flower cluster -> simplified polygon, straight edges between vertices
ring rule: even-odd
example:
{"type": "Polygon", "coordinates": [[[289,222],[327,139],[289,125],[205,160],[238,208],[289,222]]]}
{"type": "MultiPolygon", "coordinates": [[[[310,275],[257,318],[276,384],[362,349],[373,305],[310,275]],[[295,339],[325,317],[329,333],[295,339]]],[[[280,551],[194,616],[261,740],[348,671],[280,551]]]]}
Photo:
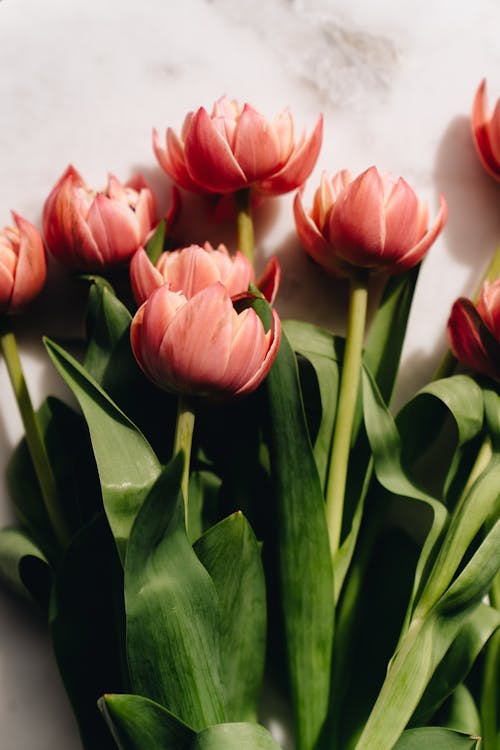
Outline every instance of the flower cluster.
{"type": "MultiPolygon", "coordinates": [[[[431,385],[414,396],[394,419],[390,406],[420,264],[446,224],[448,207],[442,195],[435,220],[409,183],[370,167],[356,177],[345,169],[330,179],[324,172],[308,210],[305,205],[306,182],[318,160],[324,127],[321,115],[309,136],[296,137],[292,115],[285,109],[271,123],[251,105],[220,98],[210,114],[202,107],[186,116],[180,137],[169,127],[163,147],[155,130],[152,144],[161,167],[175,183],[169,213],[158,220],[154,193],[139,174],[124,184],[111,174],[103,192],[94,191],[70,165],[46,198],[42,232],[13,212],[14,225],[0,232],[0,344],[25,428],[26,441],[8,469],[20,526],[0,530],[0,577],[50,614],[51,637],[86,750],[117,745],[123,750],[280,749],[256,719],[263,676],[286,663],[286,700],[291,700],[298,749],[404,750],[411,747],[472,747],[470,733],[486,728],[485,750],[495,750],[499,723],[487,697],[498,668],[498,643],[479,654],[499,625],[500,523],[497,516],[500,475],[500,281],[491,270],[475,301],[459,298],[447,322],[451,350],[431,385]],[[274,307],[282,272],[274,256],[257,276],[253,261],[252,194],[265,199],[292,191],[296,234],[306,253],[327,275],[349,280],[346,338],[303,321],[282,322],[274,307]],[[46,351],[82,409],[80,415],[53,397],[34,411],[18,357],[11,319],[41,291],[46,277],[45,244],[55,260],[90,283],[85,339],[76,357],[47,337],[46,351]],[[235,247],[175,238],[181,201],[179,189],[234,198],[237,237],[235,247]],[[411,538],[387,510],[388,498],[400,508],[419,506],[422,539],[411,538]],[[455,691],[460,705],[479,703],[462,721],[469,735],[435,724],[452,711],[455,691]],[[376,273],[385,284],[371,327],[367,326],[371,279],[376,273]],[[282,649],[266,649],[267,606],[282,649]],[[465,673],[481,658],[483,663],[470,684],[465,673]]],[[[482,82],[472,111],[473,136],[486,170],[500,180],[500,103],[489,116],[482,82]]]]}

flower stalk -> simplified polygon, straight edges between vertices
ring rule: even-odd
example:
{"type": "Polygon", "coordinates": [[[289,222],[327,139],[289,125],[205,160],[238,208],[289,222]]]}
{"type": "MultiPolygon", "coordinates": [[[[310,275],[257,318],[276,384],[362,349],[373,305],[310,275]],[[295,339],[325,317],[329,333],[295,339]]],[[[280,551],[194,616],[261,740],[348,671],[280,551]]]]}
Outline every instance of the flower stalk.
{"type": "Polygon", "coordinates": [[[251,192],[249,188],[245,188],[235,192],[235,200],[237,213],[238,248],[253,266],[254,264],[254,230],[251,209],[251,192]]]}
{"type": "Polygon", "coordinates": [[[347,332],[338,403],[326,489],[326,512],[332,558],[339,548],[342,524],[345,492],[352,432],[362,363],[362,353],[366,321],[369,271],[357,270],[352,272],[350,279],[350,295],[347,332]]]}
{"type": "Polygon", "coordinates": [[[181,486],[184,502],[186,531],[188,528],[189,504],[189,487],[190,461],[195,418],[195,413],[191,403],[185,396],[180,395],[178,399],[178,403],[176,429],[174,443],[174,457],[182,450],[184,457],[184,462],[181,486]]]}
{"type": "Polygon", "coordinates": [[[26,440],[37,478],[48,517],[60,546],[64,549],[68,546],[70,539],[70,534],[61,505],[56,483],[52,468],[46,449],[41,427],[33,406],[24,375],[14,334],[3,321],[0,327],[0,346],[7,368],[25,431],[26,440]]]}

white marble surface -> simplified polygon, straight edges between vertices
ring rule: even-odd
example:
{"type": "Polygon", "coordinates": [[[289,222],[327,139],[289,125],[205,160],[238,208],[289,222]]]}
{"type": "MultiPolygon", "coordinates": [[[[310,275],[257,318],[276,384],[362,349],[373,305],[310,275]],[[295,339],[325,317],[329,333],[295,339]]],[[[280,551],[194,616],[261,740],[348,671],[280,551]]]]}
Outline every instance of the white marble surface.
{"type": "MultiPolygon", "coordinates": [[[[186,0],[182,2],[117,0],[0,0],[0,224],[8,224],[10,207],[39,224],[44,197],[70,161],[91,184],[102,186],[109,170],[124,180],[139,168],[161,194],[160,205],[165,206],[169,182],[157,166],[151,148],[151,128],[179,127],[186,112],[201,105],[208,107],[222,94],[251,103],[270,116],[289,104],[299,127],[311,128],[319,112],[325,113],[325,144],[305,194],[311,196],[322,169],[333,173],[346,166],[356,173],[375,163],[381,170],[403,175],[430,204],[431,216],[437,209],[437,195],[443,191],[449,203],[449,223],[429,256],[422,273],[404,354],[400,401],[427,380],[444,349],[444,328],[451,303],[459,294],[472,293],[500,237],[500,187],[483,172],[473,151],[468,120],[474,92],[482,77],[487,76],[492,100],[500,94],[499,5],[497,0],[437,0],[424,6],[417,0],[270,0],[263,4],[245,0],[186,0]]],[[[11,597],[0,591],[0,747],[4,750],[78,750],[79,741],[44,632],[11,597]]],[[[299,316],[331,327],[340,323],[335,301],[344,299],[344,289],[327,281],[304,258],[293,235],[290,195],[259,211],[258,265],[276,251],[285,272],[278,307],[283,316],[299,316]]],[[[34,399],[37,404],[48,391],[66,393],[52,372],[39,343],[39,335],[79,331],[84,300],[74,286],[55,283],[60,276],[53,270],[51,283],[29,313],[16,325],[34,399]]],[[[0,523],[12,519],[3,477],[6,461],[22,430],[12,402],[4,365],[0,361],[0,523]]],[[[185,221],[186,241],[227,238],[220,226],[207,224],[189,237],[185,221]]]]}

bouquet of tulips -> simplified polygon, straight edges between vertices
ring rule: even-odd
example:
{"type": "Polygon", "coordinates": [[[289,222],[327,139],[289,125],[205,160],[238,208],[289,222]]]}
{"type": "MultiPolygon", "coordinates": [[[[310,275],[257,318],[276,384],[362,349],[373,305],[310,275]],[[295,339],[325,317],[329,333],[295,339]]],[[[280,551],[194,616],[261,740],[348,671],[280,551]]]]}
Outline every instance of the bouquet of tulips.
{"type": "MultiPolygon", "coordinates": [[[[409,184],[369,168],[356,178],[347,171],[321,179],[309,209],[302,189],[319,156],[323,129],[321,116],[311,134],[295,139],[292,115],[284,109],[271,124],[255,108],[222,98],[209,114],[203,107],[185,117],[181,137],[169,128],[164,142],[155,131],[153,151],[174,184],[169,214],[157,222],[154,194],[140,176],[125,185],[111,175],[105,192],[94,192],[72,166],[67,169],[45,202],[42,234],[20,215],[0,235],[1,348],[26,430],[8,465],[8,486],[20,524],[0,531],[0,573],[4,582],[29,599],[47,620],[57,661],[87,750],[276,750],[283,740],[271,704],[283,705],[296,750],[462,750],[499,748],[500,582],[500,264],[495,257],[476,300],[458,299],[448,320],[450,347],[435,378],[394,415],[390,406],[419,267],[448,218],[444,197],[434,221],[409,184]],[[274,258],[256,279],[252,215],[256,203],[295,190],[295,228],[307,254],[328,276],[347,279],[350,291],[345,338],[301,320],[281,321],[272,304],[279,293],[280,267],[274,258]],[[45,247],[89,288],[84,341],[44,341],[49,358],[75,398],[71,406],[51,395],[34,411],[14,338],[15,315],[43,288],[46,272],[45,247]],[[237,229],[237,249],[189,244],[202,238],[175,236],[183,190],[196,193],[237,229]],[[366,326],[368,298],[382,288],[372,321],[366,326]]],[[[473,131],[479,154],[493,177],[500,179],[500,106],[489,116],[483,82],[474,104],[473,131]]]]}

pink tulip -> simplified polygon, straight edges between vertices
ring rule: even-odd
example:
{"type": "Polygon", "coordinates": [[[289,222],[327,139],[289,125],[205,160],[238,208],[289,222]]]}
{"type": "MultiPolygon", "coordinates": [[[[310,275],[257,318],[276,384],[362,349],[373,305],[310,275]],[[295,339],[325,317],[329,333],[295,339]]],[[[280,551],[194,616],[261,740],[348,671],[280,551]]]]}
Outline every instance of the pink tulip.
{"type": "Polygon", "coordinates": [[[460,298],[454,303],[448,323],[448,334],[452,351],[456,358],[469,369],[488,376],[500,382],[500,277],[494,283],[484,282],[476,307],[470,299],[460,298]]]}
{"type": "Polygon", "coordinates": [[[15,226],[5,227],[0,233],[0,314],[10,314],[19,312],[27,304],[41,291],[46,279],[46,264],[45,251],[40,233],[31,223],[12,211],[15,226]]]}
{"type": "Polygon", "coordinates": [[[166,135],[166,146],[162,148],[157,131],[153,130],[153,144],[155,153],[162,168],[174,181],[187,190],[198,193],[231,193],[250,186],[263,193],[271,195],[279,195],[297,188],[307,179],[317,161],[322,139],[322,117],[320,116],[310,137],[306,138],[304,132],[295,142],[293,118],[287,108],[278,114],[273,123],[268,122],[258,111],[248,104],[242,106],[224,96],[215,103],[211,116],[203,107],[186,115],[180,138],[169,128],[166,135]]]}
{"type": "Polygon", "coordinates": [[[328,272],[335,276],[346,276],[354,266],[383,271],[392,274],[401,273],[419,262],[435,240],[446,221],[447,208],[444,196],[440,198],[441,207],[438,216],[431,229],[427,230],[427,206],[419,200],[412,188],[401,177],[396,181],[386,175],[380,175],[375,167],[371,167],[354,180],[348,171],[339,172],[330,182],[324,174],[318,189],[315,193],[312,210],[307,214],[302,203],[302,190],[298,192],[294,202],[294,214],[298,234],[307,253],[328,272]]]}
{"type": "MultiPolygon", "coordinates": [[[[204,288],[218,281],[223,283],[231,297],[247,291],[249,284],[254,282],[254,273],[252,265],[242,253],[230,254],[225,246],[221,244],[216,250],[207,241],[204,246],[193,245],[173,251],[162,253],[156,264],[152,264],[146,252],[141,247],[133,256],[130,268],[131,285],[135,300],[139,306],[150,296],[154,290],[167,283],[172,291],[180,291],[188,300],[204,288]]],[[[273,301],[279,284],[280,270],[277,260],[273,259],[266,268],[263,277],[258,283],[263,285],[263,293],[269,301],[273,301]]]]}
{"type": "Polygon", "coordinates": [[[124,185],[110,174],[105,192],[99,193],[89,188],[75,169],[69,166],[48,197],[44,206],[43,219],[45,237],[50,250],[57,259],[74,270],[101,271],[111,266],[125,263],[144,242],[151,230],[154,222],[155,202],[152,192],[140,175],[124,185]]]}
{"type": "Polygon", "coordinates": [[[274,309],[272,326],[266,333],[262,323],[253,309],[248,308],[238,314],[234,308],[227,289],[218,281],[195,294],[189,301],[182,293],[171,291],[166,284],[155,290],[137,312],[131,325],[131,343],[134,354],[145,375],[161,388],[169,391],[191,395],[221,398],[244,395],[256,389],[268,373],[278,350],[281,334],[281,324],[274,309]]]}
{"type": "Polygon", "coordinates": [[[483,79],[476,93],[474,101],[472,116],[472,129],[473,137],[478,154],[482,163],[486,169],[495,179],[500,180],[500,99],[498,100],[492,114],[489,112],[486,91],[486,79],[483,79]]]}

